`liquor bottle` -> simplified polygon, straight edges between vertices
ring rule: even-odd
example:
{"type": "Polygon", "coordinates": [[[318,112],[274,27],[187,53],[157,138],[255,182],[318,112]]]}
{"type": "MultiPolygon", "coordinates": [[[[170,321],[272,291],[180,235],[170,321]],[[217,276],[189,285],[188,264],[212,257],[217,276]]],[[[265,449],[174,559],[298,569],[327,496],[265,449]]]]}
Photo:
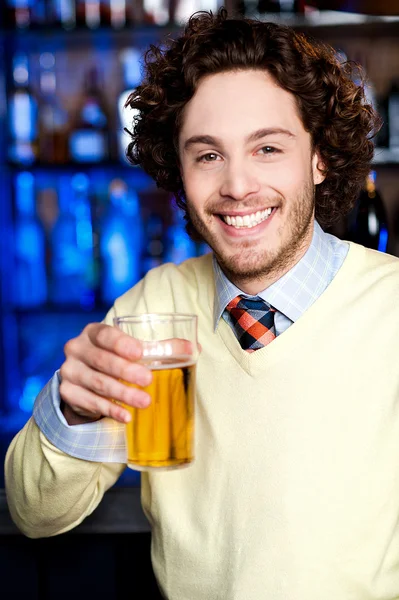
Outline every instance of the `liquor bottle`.
{"type": "Polygon", "coordinates": [[[144,25],[145,23],[149,23],[150,19],[146,16],[144,6],[144,2],[147,0],[129,0],[127,4],[126,11],[127,15],[126,17],[128,25],[144,25]]]}
{"type": "Polygon", "coordinates": [[[40,65],[40,87],[41,97],[39,107],[39,161],[48,164],[67,164],[69,157],[67,131],[68,115],[61,105],[57,89],[57,83],[55,69],[55,55],[49,52],[41,54],[39,59],[40,65]]]}
{"type": "Polygon", "coordinates": [[[365,187],[360,194],[356,205],[353,211],[349,217],[349,239],[354,242],[382,252],[386,252],[388,244],[388,233],[387,216],[384,204],[380,193],[376,188],[376,175],[375,171],[371,171],[367,178],[365,187]]]}
{"type": "Polygon", "coordinates": [[[37,101],[32,92],[29,82],[29,64],[27,55],[23,53],[16,53],[13,59],[13,89],[8,99],[9,115],[9,128],[10,140],[8,154],[9,159],[13,162],[18,164],[27,165],[34,163],[37,157],[38,145],[38,129],[37,125],[38,115],[37,101]]]}
{"type": "Polygon", "coordinates": [[[142,273],[143,231],[138,194],[133,190],[128,188],[127,184],[122,179],[113,179],[109,186],[109,201],[107,209],[102,219],[100,227],[101,283],[101,299],[104,304],[109,305],[117,298],[138,282],[141,277],[142,273]]]}
{"type": "Polygon", "coordinates": [[[96,67],[90,67],[85,78],[85,88],[76,113],[75,117],[72,122],[72,127],[69,137],[69,153],[73,161],[80,163],[84,163],[91,162],[96,163],[106,161],[110,156],[109,117],[108,108],[100,87],[99,73],[96,67]]]}
{"type": "Polygon", "coordinates": [[[169,23],[180,25],[186,23],[190,17],[194,12],[203,10],[215,12],[225,4],[220,0],[170,0],[169,5],[169,23]]]}
{"type": "Polygon", "coordinates": [[[32,21],[32,0],[7,0],[6,7],[6,25],[12,28],[25,29],[30,28],[32,21]]]}
{"type": "Polygon", "coordinates": [[[101,0],[77,0],[76,10],[76,14],[77,24],[80,26],[86,27],[90,29],[96,29],[100,27],[102,23],[101,20],[101,0]]]}
{"type": "Polygon", "coordinates": [[[20,172],[15,178],[15,197],[16,213],[15,236],[15,252],[14,303],[17,307],[26,308],[41,306],[47,301],[46,250],[45,233],[36,215],[35,190],[35,183],[33,175],[28,172],[20,172]]]}
{"type": "Polygon", "coordinates": [[[389,138],[389,145],[390,149],[395,150],[399,150],[399,80],[394,80],[392,83],[388,99],[388,116],[389,138]]]}
{"type": "Polygon", "coordinates": [[[113,29],[121,29],[125,27],[127,23],[127,7],[126,0],[108,0],[109,8],[108,6],[109,18],[109,23],[113,29]]]}
{"type": "Polygon", "coordinates": [[[143,4],[144,22],[148,24],[152,24],[161,26],[167,24],[169,20],[169,16],[170,12],[169,8],[167,4],[164,0],[143,0],[143,4]]]}
{"type": "Polygon", "coordinates": [[[195,242],[191,239],[186,230],[186,224],[183,212],[176,207],[172,207],[172,224],[167,228],[166,235],[165,262],[172,262],[176,264],[179,264],[187,259],[197,255],[197,248],[195,242]]]}
{"type": "Polygon", "coordinates": [[[126,128],[131,132],[134,117],[138,111],[129,107],[125,108],[125,104],[129,96],[140,82],[142,77],[140,61],[141,55],[137,48],[132,47],[124,50],[120,53],[120,60],[122,65],[123,77],[123,90],[119,95],[117,103],[118,111],[118,118],[120,129],[118,133],[118,147],[119,159],[123,162],[127,163],[126,154],[126,150],[127,146],[131,140],[129,134],[123,129],[126,128]]]}
{"type": "Polygon", "coordinates": [[[59,215],[51,234],[51,301],[58,305],[70,305],[88,310],[94,306],[95,300],[96,276],[93,248],[93,237],[89,191],[89,179],[84,173],[76,173],[71,180],[65,176],[60,176],[59,199],[59,215]]]}
{"type": "Polygon", "coordinates": [[[76,7],[75,0],[50,0],[48,11],[48,23],[52,25],[61,26],[63,29],[68,30],[73,29],[76,25],[76,7]]]}
{"type": "Polygon", "coordinates": [[[48,15],[46,3],[46,0],[31,0],[31,24],[33,28],[40,27],[45,27],[48,23],[47,18],[48,20],[48,15]]]}

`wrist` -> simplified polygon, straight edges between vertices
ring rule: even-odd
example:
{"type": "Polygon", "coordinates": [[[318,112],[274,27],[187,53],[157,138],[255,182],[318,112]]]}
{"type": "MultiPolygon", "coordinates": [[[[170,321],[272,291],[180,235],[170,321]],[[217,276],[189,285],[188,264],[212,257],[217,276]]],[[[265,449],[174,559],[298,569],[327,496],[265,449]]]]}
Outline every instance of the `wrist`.
{"type": "Polygon", "coordinates": [[[97,421],[103,417],[88,417],[80,415],[73,410],[70,406],[61,399],[60,409],[67,422],[70,426],[89,423],[97,421]]]}

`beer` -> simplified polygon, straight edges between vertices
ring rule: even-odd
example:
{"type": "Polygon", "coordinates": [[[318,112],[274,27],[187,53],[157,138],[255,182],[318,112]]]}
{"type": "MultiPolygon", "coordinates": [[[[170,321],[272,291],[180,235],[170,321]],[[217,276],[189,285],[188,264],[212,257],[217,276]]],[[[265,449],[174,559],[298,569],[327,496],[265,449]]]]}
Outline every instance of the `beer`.
{"type": "MultiPolygon", "coordinates": [[[[129,466],[139,470],[146,470],[151,467],[168,469],[189,464],[193,459],[195,376],[196,366],[190,356],[163,357],[158,360],[151,358],[146,365],[152,370],[153,379],[150,385],[143,388],[151,397],[151,404],[145,408],[135,408],[127,405],[123,406],[130,412],[132,419],[126,426],[127,461],[129,466]]],[[[134,387],[139,386],[123,382],[134,387]]]]}

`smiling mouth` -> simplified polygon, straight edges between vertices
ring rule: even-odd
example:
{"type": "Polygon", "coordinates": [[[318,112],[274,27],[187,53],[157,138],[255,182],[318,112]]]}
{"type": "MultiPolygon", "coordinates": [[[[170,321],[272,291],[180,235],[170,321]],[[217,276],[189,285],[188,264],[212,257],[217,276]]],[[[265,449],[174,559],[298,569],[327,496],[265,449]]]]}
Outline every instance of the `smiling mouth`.
{"type": "Polygon", "coordinates": [[[249,229],[255,227],[264,221],[268,219],[275,209],[277,207],[271,207],[262,211],[258,211],[253,213],[242,216],[218,215],[226,224],[235,228],[236,229],[242,229],[244,228],[249,229]]]}

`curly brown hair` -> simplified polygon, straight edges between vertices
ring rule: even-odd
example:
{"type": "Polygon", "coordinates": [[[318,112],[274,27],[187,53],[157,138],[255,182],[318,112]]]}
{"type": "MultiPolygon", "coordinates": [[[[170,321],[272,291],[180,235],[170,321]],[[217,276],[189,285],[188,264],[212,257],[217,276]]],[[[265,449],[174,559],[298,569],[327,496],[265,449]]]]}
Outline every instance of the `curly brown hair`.
{"type": "Polygon", "coordinates": [[[225,8],[217,12],[198,12],[191,17],[181,36],[167,41],[161,46],[151,45],[145,55],[145,74],[143,81],[129,97],[125,105],[138,110],[126,155],[132,164],[141,166],[155,181],[157,186],[174,194],[178,206],[186,211],[187,231],[195,238],[196,234],[187,214],[185,194],[179,168],[178,139],[184,107],[193,96],[202,78],[206,75],[240,69],[266,70],[281,88],[293,94],[305,129],[311,136],[313,149],[317,149],[325,166],[325,180],[315,188],[315,216],[322,227],[328,227],[351,211],[369,172],[374,148],[372,139],[380,127],[380,118],[366,99],[363,83],[357,86],[352,79],[353,69],[360,67],[349,62],[340,63],[333,48],[283,25],[243,18],[228,18],[225,8]]]}

